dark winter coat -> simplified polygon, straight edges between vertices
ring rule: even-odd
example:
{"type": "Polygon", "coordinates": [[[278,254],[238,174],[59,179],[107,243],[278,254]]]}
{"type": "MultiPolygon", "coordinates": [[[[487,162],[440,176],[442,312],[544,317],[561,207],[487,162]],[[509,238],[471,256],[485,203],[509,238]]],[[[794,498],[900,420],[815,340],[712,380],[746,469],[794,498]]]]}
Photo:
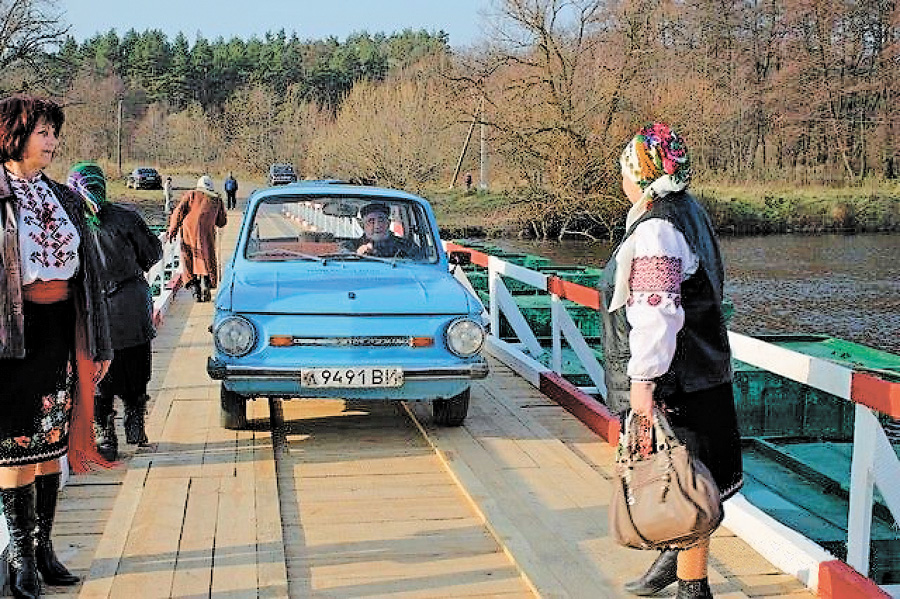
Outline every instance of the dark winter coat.
{"type": "Polygon", "coordinates": [[[118,350],[146,343],[156,335],[152,320],[152,303],[149,285],[144,274],[163,257],[161,240],[148,227],[141,216],[134,210],[111,202],[102,205],[99,215],[101,224],[99,230],[93,232],[99,248],[99,255],[102,266],[102,285],[110,316],[110,332],[113,349],[118,350]]]}

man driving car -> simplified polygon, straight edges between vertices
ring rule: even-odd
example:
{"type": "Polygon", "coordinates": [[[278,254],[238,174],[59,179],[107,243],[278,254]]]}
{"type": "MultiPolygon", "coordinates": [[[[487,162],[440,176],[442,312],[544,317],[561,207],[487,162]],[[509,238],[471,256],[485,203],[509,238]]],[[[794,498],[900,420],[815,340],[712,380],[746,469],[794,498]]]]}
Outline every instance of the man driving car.
{"type": "Polygon", "coordinates": [[[390,229],[390,209],[388,205],[382,203],[374,202],[363,207],[360,211],[360,217],[364,233],[356,242],[356,254],[390,258],[394,257],[417,258],[420,254],[419,248],[409,240],[394,234],[390,229]]]}

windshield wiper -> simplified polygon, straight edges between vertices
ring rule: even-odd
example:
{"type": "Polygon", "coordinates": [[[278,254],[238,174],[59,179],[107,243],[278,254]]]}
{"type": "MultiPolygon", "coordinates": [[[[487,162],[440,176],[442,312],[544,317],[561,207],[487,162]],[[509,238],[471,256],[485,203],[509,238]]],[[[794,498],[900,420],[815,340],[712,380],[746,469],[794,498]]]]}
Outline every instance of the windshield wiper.
{"type": "Polygon", "coordinates": [[[259,257],[273,257],[298,258],[309,261],[324,262],[323,258],[315,255],[298,252],[292,250],[281,248],[275,248],[253,253],[249,258],[251,259],[255,259],[259,257]]]}

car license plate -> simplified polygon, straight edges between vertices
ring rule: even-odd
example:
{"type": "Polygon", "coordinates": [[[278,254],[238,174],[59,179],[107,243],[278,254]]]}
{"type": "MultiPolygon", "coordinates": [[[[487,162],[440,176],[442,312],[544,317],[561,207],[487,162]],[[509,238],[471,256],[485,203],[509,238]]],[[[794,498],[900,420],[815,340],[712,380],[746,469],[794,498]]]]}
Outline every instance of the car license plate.
{"type": "Polygon", "coordinates": [[[397,368],[354,367],[356,368],[319,368],[301,369],[301,386],[315,388],[367,388],[398,387],[402,386],[404,381],[402,368],[397,368]]]}

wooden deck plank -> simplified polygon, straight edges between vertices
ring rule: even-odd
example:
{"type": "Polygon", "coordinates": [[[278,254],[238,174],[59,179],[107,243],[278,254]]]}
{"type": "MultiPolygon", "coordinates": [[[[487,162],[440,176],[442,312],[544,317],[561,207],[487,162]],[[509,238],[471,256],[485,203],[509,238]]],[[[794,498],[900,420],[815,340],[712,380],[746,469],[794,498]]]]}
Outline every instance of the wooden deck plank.
{"type": "Polygon", "coordinates": [[[211,587],[211,572],[213,565],[213,552],[218,516],[218,498],[220,491],[220,478],[195,478],[190,481],[190,486],[184,518],[184,523],[174,570],[172,585],[172,597],[201,597],[209,594],[211,587]]]}
{"type": "Polygon", "coordinates": [[[133,520],[109,596],[112,599],[132,599],[136,597],[169,597],[181,535],[189,484],[189,479],[159,479],[146,484],[133,520]]]}
{"type": "Polygon", "coordinates": [[[219,509],[216,529],[211,596],[256,597],[258,585],[256,554],[257,547],[254,481],[252,477],[244,476],[233,476],[220,479],[219,509]]]}

